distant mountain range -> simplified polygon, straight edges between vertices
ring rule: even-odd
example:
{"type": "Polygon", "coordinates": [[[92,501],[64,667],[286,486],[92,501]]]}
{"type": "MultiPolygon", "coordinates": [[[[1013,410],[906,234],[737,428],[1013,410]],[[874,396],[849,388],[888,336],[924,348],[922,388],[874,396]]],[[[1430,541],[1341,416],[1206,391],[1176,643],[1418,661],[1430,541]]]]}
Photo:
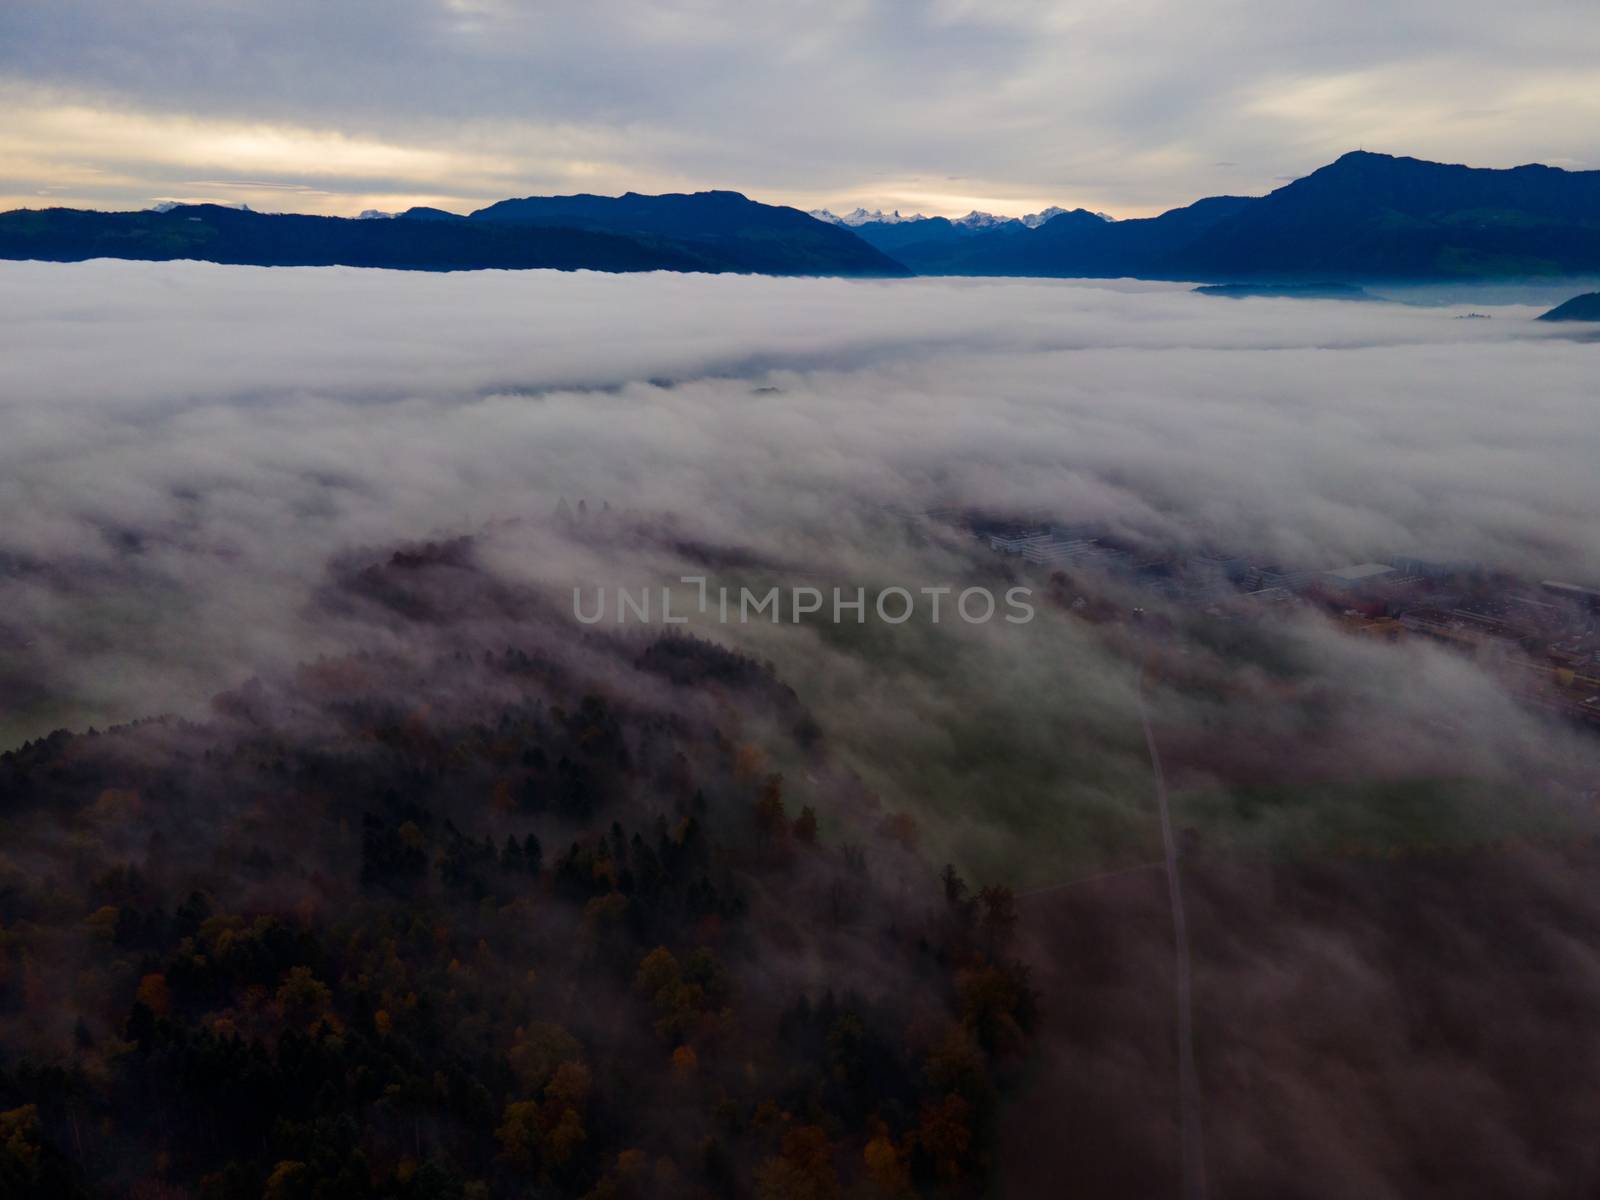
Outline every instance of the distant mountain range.
{"type": "Polygon", "coordinates": [[[204,260],[267,265],[351,265],[423,269],[518,268],[743,272],[782,275],[900,276],[905,274],[1076,277],[1129,277],[1235,283],[1438,281],[1600,274],[1600,171],[1575,172],[1535,165],[1493,171],[1356,151],[1263,197],[1211,197],[1148,219],[1113,221],[1084,209],[1050,210],[1017,219],[976,212],[955,220],[857,210],[845,216],[761,204],[729,191],[668,195],[534,197],[503,201],[465,216],[427,207],[354,219],[263,214],[208,204],[129,213],[52,209],[0,213],[0,258],[70,260],[98,257],[204,260]]]}
{"type": "Polygon", "coordinates": [[[1015,222],[975,232],[956,229],[951,221],[867,222],[853,227],[858,235],[920,274],[1151,278],[1217,281],[1297,281],[1433,280],[1583,274],[1600,270],[1600,172],[1570,172],[1541,165],[1494,171],[1356,151],[1263,197],[1214,197],[1150,218],[1109,223],[1082,209],[1060,214],[1032,230],[1015,222]]]}
{"type": "Polygon", "coordinates": [[[467,216],[418,207],[385,219],[266,214],[216,205],[166,206],[140,212],[108,213],[67,209],[21,210],[0,214],[0,258],[72,261],[101,257],[150,260],[189,259],[247,265],[341,265],[411,269],[530,268],[736,272],[782,275],[905,276],[907,269],[844,229],[820,222],[795,209],[761,204],[730,191],[691,194],[545,197],[503,201],[467,216]]]}
{"type": "MultiPolygon", "coordinates": [[[[826,209],[812,210],[809,215],[819,220],[852,228],[868,225],[914,224],[932,221],[945,221],[957,230],[969,232],[992,229],[1015,223],[1034,229],[1068,210],[1060,207],[1050,207],[1042,211],[1017,218],[1006,217],[975,210],[960,218],[931,218],[919,213],[904,217],[898,210],[885,214],[881,210],[871,211],[859,207],[847,214],[837,215],[826,209]]],[[[1102,220],[1111,221],[1116,219],[1107,214],[1096,213],[1102,220]]]]}

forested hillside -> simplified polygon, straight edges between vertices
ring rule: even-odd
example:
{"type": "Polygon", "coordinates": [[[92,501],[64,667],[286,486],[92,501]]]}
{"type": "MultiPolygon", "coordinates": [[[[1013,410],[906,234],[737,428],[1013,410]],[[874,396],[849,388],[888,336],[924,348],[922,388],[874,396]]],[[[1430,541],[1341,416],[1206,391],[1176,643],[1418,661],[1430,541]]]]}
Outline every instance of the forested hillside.
{"type": "Polygon", "coordinates": [[[404,629],[417,654],[361,653],[309,663],[290,678],[257,681],[219,698],[206,723],[155,720],[106,732],[58,733],[0,757],[0,1195],[239,1198],[978,1195],[991,1166],[989,1136],[1000,1087],[1026,1055],[1037,1004],[1025,968],[1008,956],[1014,901],[1004,888],[974,889],[916,855],[914,826],[834,771],[801,702],[762,664],[697,640],[646,633],[560,647],[525,596],[493,579],[464,542],[413,548],[334,570],[324,600],[404,629]]]}

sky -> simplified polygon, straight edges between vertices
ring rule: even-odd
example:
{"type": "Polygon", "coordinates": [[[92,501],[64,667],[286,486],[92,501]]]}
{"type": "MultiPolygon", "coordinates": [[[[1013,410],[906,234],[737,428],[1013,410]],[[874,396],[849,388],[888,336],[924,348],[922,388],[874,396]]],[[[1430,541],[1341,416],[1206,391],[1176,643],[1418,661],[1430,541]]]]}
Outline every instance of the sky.
{"type": "Polygon", "coordinates": [[[4,0],[0,15],[0,207],[140,208],[161,200],[241,202],[263,210],[346,214],[427,204],[463,211],[512,195],[730,188],[767,202],[846,210],[858,205],[956,216],[972,209],[1019,215],[1059,203],[1125,216],[1150,215],[1209,194],[1260,194],[1356,148],[1499,168],[1534,161],[1576,169],[1600,167],[1600,10],[1589,0],[1347,0],[925,0],[802,0],[779,6],[696,0],[532,4],[501,0],[141,0],[4,0]]]}

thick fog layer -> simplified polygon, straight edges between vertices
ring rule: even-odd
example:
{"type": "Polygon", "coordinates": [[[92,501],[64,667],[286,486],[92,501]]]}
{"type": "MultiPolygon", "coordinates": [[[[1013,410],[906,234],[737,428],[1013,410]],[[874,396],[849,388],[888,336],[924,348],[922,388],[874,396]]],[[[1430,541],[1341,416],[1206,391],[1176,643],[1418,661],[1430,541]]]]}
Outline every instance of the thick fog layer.
{"type": "MultiPolygon", "coordinates": [[[[860,583],[859,562],[889,574],[881,513],[968,504],[1098,520],[1152,544],[1213,547],[1311,569],[1411,553],[1584,581],[1600,576],[1600,430],[1591,413],[1598,345],[1530,322],[1537,306],[1491,307],[1492,320],[1458,320],[1465,307],[1205,298],[1173,285],[912,281],[891,282],[496,272],[452,275],[102,263],[0,266],[0,563],[0,663],[58,703],[6,720],[10,740],[56,721],[111,720],[191,704],[268,661],[319,649],[329,631],[304,608],[332,556],[360,547],[549,518],[561,499],[674,517],[692,537],[772,561],[815,564],[860,583]]],[[[525,576],[642,584],[673,578],[677,562],[554,571],[549,547],[518,565],[525,576]]]]}

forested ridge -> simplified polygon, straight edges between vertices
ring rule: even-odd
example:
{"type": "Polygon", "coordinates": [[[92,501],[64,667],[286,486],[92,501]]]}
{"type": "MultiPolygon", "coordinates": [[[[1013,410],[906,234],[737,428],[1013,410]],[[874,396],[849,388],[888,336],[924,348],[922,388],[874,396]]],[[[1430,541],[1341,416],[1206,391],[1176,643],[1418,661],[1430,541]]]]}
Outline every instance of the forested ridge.
{"type": "MultiPolygon", "coordinates": [[[[203,724],[166,719],[35,740],[0,759],[0,1195],[246,1198],[545,1196],[960,1196],[982,1191],[1000,1090],[1025,1060],[1038,1001],[1008,947],[1015,905],[1004,887],[974,888],[919,855],[914,820],[884,807],[829,767],[814,725],[768,666],[692,637],[594,638],[577,654],[556,653],[538,625],[496,619],[505,644],[483,647],[486,625],[434,621],[415,654],[356,651],[221,695],[203,724]]],[[[504,599],[459,547],[404,552],[338,578],[340,595],[415,620],[441,577],[481,617],[481,594],[504,599]]]]}

